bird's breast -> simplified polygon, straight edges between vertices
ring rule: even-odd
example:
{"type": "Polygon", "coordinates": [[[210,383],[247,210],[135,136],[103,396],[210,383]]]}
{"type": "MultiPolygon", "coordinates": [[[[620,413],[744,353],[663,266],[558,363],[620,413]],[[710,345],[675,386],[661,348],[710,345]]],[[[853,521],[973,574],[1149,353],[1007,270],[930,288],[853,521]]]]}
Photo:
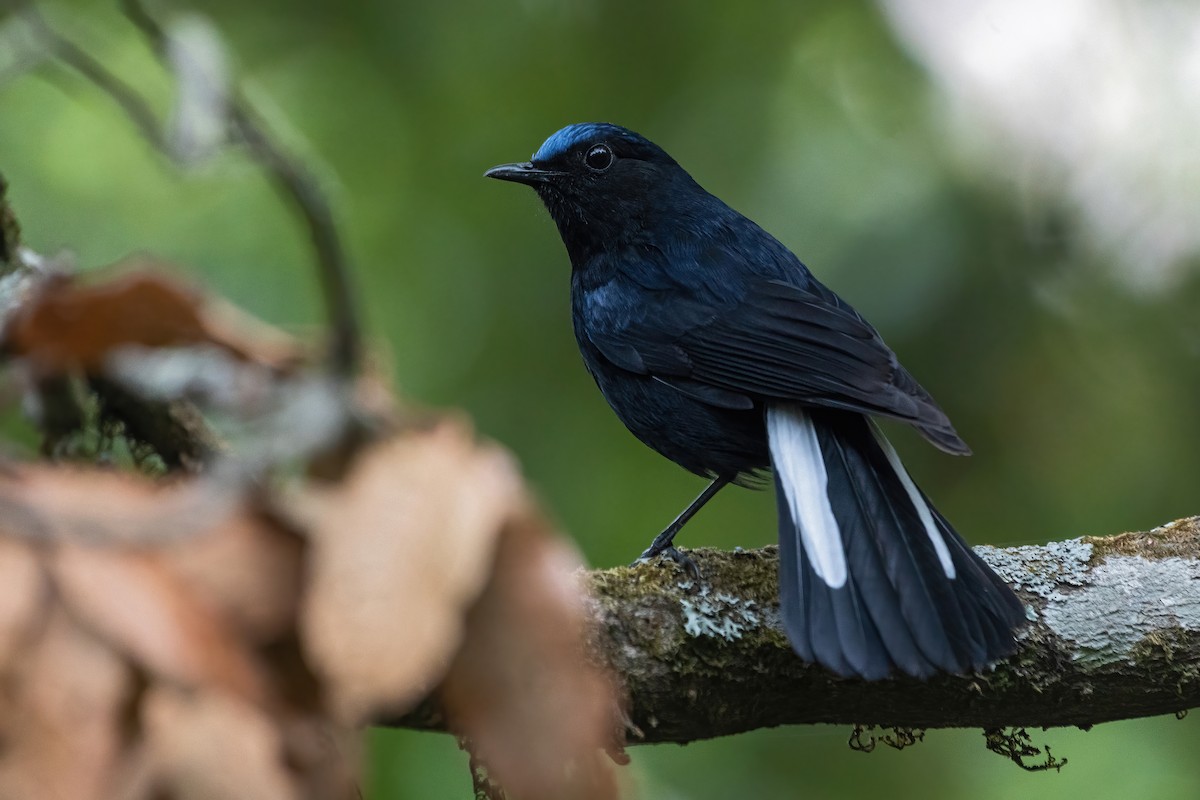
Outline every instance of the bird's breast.
{"type": "Polygon", "coordinates": [[[637,325],[630,329],[631,322],[643,325],[654,316],[653,301],[638,307],[629,302],[629,295],[618,281],[590,288],[574,287],[572,300],[574,329],[583,360],[605,399],[624,425],[642,442],[679,465],[697,474],[735,476],[749,473],[765,466],[768,458],[762,408],[739,410],[714,407],[682,393],[648,372],[626,368],[633,360],[626,358],[626,366],[618,365],[596,346],[593,337],[597,330],[608,336],[623,332],[634,340],[637,325]]]}

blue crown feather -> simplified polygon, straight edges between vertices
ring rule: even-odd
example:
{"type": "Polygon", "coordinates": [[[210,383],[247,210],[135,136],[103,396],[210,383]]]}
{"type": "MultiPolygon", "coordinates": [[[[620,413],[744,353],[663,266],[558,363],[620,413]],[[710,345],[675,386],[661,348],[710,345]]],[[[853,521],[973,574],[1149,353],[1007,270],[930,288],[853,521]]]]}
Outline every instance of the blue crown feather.
{"type": "Polygon", "coordinates": [[[641,135],[615,124],[598,122],[588,122],[569,125],[552,134],[541,146],[532,157],[533,163],[543,163],[551,161],[570,151],[582,143],[588,142],[605,141],[620,155],[624,155],[674,163],[672,159],[660,148],[641,135]]]}

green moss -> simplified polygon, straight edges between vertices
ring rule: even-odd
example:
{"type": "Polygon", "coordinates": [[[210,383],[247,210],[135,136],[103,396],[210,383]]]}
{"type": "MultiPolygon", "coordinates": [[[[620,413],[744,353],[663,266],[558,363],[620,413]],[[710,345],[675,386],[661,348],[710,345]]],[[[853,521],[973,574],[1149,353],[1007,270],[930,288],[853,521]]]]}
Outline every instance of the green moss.
{"type": "Polygon", "coordinates": [[[1024,770],[1032,772],[1052,770],[1059,771],[1069,762],[1066,758],[1061,759],[1054,757],[1048,744],[1041,747],[1033,746],[1031,738],[1025,728],[1010,728],[1006,729],[988,729],[983,731],[987,749],[1010,760],[1024,770]],[[1031,762],[1027,759],[1039,759],[1031,762]]]}
{"type": "Polygon", "coordinates": [[[610,597],[633,600],[666,596],[677,598],[698,591],[700,586],[708,585],[743,600],[763,605],[777,604],[777,559],[774,546],[758,550],[723,551],[705,547],[687,552],[702,572],[701,584],[696,585],[682,568],[666,559],[640,564],[588,572],[588,578],[596,590],[610,597]]]}
{"type": "Polygon", "coordinates": [[[1181,627],[1171,627],[1153,631],[1141,639],[1131,650],[1131,659],[1136,666],[1155,674],[1171,674],[1175,676],[1175,690],[1181,698],[1200,681],[1200,661],[1194,645],[1194,636],[1181,627]]]}
{"type": "Polygon", "coordinates": [[[746,653],[778,652],[791,656],[778,617],[776,547],[757,550],[722,551],[708,548],[687,551],[703,574],[698,582],[677,565],[665,559],[629,567],[620,567],[588,573],[594,594],[602,604],[622,608],[623,617],[636,619],[636,623],[621,630],[629,644],[656,660],[670,663],[670,672],[684,679],[710,677],[722,672],[732,663],[744,663],[746,653]]]}
{"type": "Polygon", "coordinates": [[[1150,559],[1160,559],[1174,557],[1193,559],[1200,558],[1200,516],[1180,519],[1146,532],[1129,532],[1114,536],[1100,537],[1084,537],[1080,540],[1093,546],[1092,563],[1096,564],[1111,555],[1135,555],[1150,559]]]}

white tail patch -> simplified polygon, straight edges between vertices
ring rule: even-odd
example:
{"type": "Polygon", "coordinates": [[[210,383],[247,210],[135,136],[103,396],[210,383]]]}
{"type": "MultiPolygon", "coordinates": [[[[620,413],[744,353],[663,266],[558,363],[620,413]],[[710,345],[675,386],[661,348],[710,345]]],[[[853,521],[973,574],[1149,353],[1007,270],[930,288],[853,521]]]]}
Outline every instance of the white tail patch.
{"type": "Polygon", "coordinates": [[[912,501],[920,519],[933,545],[946,576],[951,579],[956,578],[956,571],[951,554],[944,539],[935,522],[929,507],[904,467],[894,449],[876,424],[872,420],[871,430],[912,501]]]}
{"type": "Polygon", "coordinates": [[[803,548],[816,573],[830,588],[838,589],[847,581],[847,565],[841,535],[827,493],[828,478],[816,431],[810,418],[800,407],[793,405],[769,405],[767,411],[768,440],[773,464],[794,522],[800,531],[803,548]]]}

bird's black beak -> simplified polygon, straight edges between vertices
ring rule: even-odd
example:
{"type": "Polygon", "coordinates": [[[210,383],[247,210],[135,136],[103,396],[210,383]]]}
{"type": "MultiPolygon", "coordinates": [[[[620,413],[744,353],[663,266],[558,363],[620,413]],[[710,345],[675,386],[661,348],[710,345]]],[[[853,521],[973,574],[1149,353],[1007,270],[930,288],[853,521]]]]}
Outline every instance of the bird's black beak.
{"type": "Polygon", "coordinates": [[[546,182],[559,173],[538,168],[529,162],[521,163],[505,164],[494,167],[484,173],[485,177],[531,185],[530,186],[546,182]]]}

